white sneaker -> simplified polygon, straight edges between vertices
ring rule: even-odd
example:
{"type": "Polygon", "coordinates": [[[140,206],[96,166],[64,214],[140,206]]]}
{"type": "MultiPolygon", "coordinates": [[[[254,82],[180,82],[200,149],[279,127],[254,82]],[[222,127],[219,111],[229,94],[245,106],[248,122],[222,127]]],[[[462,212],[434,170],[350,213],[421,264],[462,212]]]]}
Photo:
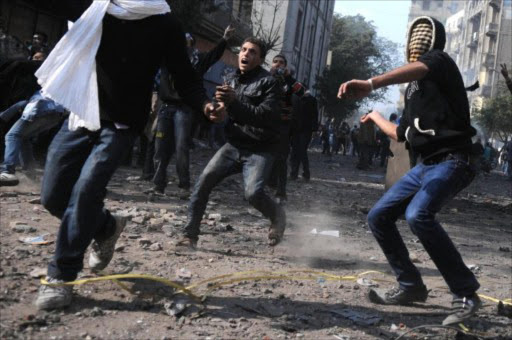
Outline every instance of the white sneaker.
{"type": "Polygon", "coordinates": [[[1,173],[0,174],[0,186],[14,186],[20,183],[16,175],[15,174],[11,174],[7,172],[3,172],[1,173]]]}
{"type": "Polygon", "coordinates": [[[92,242],[92,248],[89,259],[89,266],[92,271],[98,271],[102,270],[107,267],[111,260],[113,256],[115,248],[115,245],[126,225],[127,220],[126,217],[121,216],[113,214],[115,221],[115,225],[116,229],[114,234],[110,237],[104,240],[100,241],[96,241],[96,240],[92,242]]]}
{"type": "MultiPolygon", "coordinates": [[[[47,310],[61,308],[68,306],[71,302],[72,298],[72,293],[73,287],[68,285],[55,286],[51,285],[41,285],[38,292],[38,295],[34,303],[38,309],[43,310],[47,310]]],[[[45,280],[49,283],[54,284],[64,283],[65,281],[53,278],[47,276],[45,280]]]]}

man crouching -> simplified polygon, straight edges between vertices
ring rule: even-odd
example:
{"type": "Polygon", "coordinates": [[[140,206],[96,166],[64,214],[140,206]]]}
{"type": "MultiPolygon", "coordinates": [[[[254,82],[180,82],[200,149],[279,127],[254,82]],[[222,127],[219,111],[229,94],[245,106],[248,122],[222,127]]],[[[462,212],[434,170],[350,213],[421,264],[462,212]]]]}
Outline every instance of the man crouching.
{"type": "Polygon", "coordinates": [[[212,189],[226,177],[240,172],[243,174],[245,199],[266,217],[270,219],[271,224],[268,236],[270,245],[275,246],[281,241],[285,228],[286,220],[285,211],[264,192],[265,182],[271,170],[274,159],[274,151],[279,141],[279,130],[281,90],[275,79],[261,67],[266,55],[266,46],[260,39],[248,38],[242,44],[238,60],[239,68],[225,85],[217,87],[215,97],[221,107],[225,105],[228,121],[226,127],[227,142],[214,156],[209,162],[198,179],[190,199],[188,218],[188,222],[184,229],[184,236],[176,245],[192,248],[196,247],[200,230],[200,224],[212,189]]]}

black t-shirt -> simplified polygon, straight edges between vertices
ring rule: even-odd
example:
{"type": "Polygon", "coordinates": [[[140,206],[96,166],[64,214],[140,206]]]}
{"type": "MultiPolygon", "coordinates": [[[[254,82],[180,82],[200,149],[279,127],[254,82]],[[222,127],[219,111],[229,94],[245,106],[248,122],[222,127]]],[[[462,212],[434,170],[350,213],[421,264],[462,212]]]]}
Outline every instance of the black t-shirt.
{"type": "Polygon", "coordinates": [[[408,148],[425,159],[442,153],[457,152],[471,152],[471,137],[477,132],[470,126],[470,119],[469,104],[461,75],[455,63],[448,54],[440,50],[432,50],[421,56],[418,61],[423,63],[428,67],[429,71],[423,79],[411,82],[405,91],[405,109],[397,131],[398,141],[407,141],[408,148]]]}

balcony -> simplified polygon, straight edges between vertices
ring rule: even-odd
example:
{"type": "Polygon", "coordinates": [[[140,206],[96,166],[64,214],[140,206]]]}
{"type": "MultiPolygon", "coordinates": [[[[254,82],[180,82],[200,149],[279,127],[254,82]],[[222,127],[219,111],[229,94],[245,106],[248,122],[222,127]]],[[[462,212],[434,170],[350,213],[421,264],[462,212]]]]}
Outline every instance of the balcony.
{"type": "Polygon", "coordinates": [[[489,3],[489,5],[496,9],[498,11],[500,10],[501,2],[500,0],[490,0],[489,3]]]}
{"type": "Polygon", "coordinates": [[[493,68],[495,63],[496,58],[495,54],[490,53],[486,53],[483,55],[482,62],[483,66],[484,66],[487,68],[493,68]]]}
{"type": "Polygon", "coordinates": [[[470,41],[468,42],[466,46],[469,48],[476,48],[478,45],[478,32],[474,32],[471,36],[470,41]]]}
{"type": "Polygon", "coordinates": [[[486,97],[490,97],[491,95],[492,90],[492,86],[490,85],[484,85],[480,87],[480,91],[479,92],[480,96],[486,97]]]}
{"type": "Polygon", "coordinates": [[[496,36],[498,32],[498,24],[494,23],[488,23],[485,30],[487,36],[491,37],[492,36],[496,36]]]}

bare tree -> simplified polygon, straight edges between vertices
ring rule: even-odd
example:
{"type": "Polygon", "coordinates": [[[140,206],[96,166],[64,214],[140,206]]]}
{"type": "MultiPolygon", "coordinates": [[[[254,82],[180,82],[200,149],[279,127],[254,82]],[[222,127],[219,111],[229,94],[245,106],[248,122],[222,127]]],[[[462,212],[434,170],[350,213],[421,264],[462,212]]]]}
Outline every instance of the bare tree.
{"type": "Polygon", "coordinates": [[[255,36],[263,40],[266,44],[269,51],[279,51],[282,46],[282,39],[280,32],[283,21],[284,19],[278,20],[278,14],[284,2],[280,0],[258,0],[259,7],[253,9],[252,20],[253,31],[255,36]]]}

